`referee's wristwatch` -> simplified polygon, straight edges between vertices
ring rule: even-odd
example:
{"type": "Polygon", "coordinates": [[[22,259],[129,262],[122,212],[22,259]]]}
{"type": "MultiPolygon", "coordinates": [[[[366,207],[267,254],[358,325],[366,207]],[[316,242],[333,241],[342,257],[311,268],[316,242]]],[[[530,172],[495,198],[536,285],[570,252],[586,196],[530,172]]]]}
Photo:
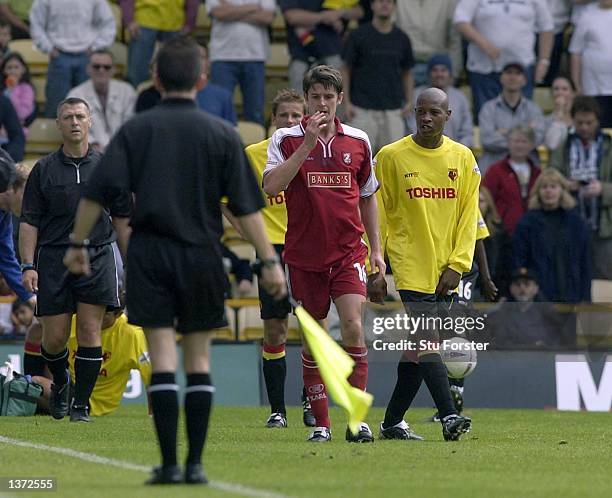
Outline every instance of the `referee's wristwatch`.
{"type": "Polygon", "coordinates": [[[20,266],[21,272],[23,273],[27,271],[32,270],[36,271],[36,268],[34,264],[32,263],[21,263],[20,266]]]}
{"type": "Polygon", "coordinates": [[[89,239],[85,239],[82,241],[76,241],[73,233],[72,232],[69,236],[69,247],[71,248],[75,248],[79,249],[88,247],[90,242],[89,239]]]}

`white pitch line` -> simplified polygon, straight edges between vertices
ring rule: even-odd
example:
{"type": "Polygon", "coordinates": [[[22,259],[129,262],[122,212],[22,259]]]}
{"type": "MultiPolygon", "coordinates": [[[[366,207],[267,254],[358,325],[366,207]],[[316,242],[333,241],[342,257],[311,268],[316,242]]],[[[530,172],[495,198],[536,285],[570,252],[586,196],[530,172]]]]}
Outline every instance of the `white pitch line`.
{"type": "MultiPolygon", "coordinates": [[[[111,466],[141,472],[149,473],[151,468],[147,466],[100,456],[95,454],[87,453],[78,451],[68,448],[52,446],[9,438],[0,435],[0,443],[17,446],[36,449],[60,454],[93,463],[111,466]]],[[[269,491],[249,487],[241,484],[221,481],[210,481],[207,486],[223,491],[253,498],[290,498],[289,496],[269,491]]]]}

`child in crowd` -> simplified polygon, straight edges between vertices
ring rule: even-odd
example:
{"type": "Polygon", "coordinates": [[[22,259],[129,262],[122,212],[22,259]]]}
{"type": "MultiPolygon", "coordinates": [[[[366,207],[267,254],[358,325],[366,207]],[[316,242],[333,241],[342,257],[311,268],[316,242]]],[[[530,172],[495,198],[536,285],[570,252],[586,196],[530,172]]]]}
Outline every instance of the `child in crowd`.
{"type": "Polygon", "coordinates": [[[4,93],[11,101],[21,123],[23,127],[24,134],[27,136],[28,132],[27,126],[33,121],[36,112],[35,91],[30,81],[30,77],[29,68],[20,53],[12,52],[5,57],[0,68],[0,72],[2,76],[3,88],[4,93]]]}

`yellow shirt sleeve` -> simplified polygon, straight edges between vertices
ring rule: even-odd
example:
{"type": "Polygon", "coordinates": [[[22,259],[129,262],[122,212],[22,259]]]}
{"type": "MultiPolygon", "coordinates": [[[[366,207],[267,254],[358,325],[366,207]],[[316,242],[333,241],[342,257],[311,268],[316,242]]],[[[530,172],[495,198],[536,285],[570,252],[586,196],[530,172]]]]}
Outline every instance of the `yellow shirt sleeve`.
{"type": "Polygon", "coordinates": [[[464,180],[460,186],[459,203],[459,212],[457,229],[456,244],[452,251],[448,260],[448,266],[459,273],[464,273],[469,271],[472,265],[478,219],[479,188],[481,176],[476,160],[471,152],[466,148],[465,162],[465,171],[469,173],[464,176],[464,180]]]}

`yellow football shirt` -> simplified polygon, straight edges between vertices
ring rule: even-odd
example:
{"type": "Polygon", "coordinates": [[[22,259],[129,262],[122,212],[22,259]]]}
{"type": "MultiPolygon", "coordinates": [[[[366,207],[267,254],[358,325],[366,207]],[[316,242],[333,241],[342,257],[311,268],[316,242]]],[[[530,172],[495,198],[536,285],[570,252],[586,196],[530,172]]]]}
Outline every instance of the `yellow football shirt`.
{"type": "Polygon", "coordinates": [[[471,268],[476,238],[480,173],[474,156],[468,148],[444,136],[442,146],[435,149],[424,148],[415,143],[411,135],[382,148],[376,156],[376,175],[380,183],[379,210],[383,215],[380,225],[394,276],[397,289],[415,291],[430,294],[434,293],[442,271],[448,267],[460,273],[468,272],[471,268]]]}
{"type": "MultiPolygon", "coordinates": [[[[132,369],[139,370],[143,381],[148,386],[151,375],[151,369],[145,336],[142,328],[128,324],[126,315],[122,314],[111,327],[102,330],[101,338],[103,354],[103,362],[92,394],[90,398],[91,414],[96,416],[109,414],[116,410],[120,404],[132,369]]],[[[70,375],[73,381],[75,376],[74,371],[74,358],[78,346],[76,336],[76,320],[73,316],[70,338],[68,342],[70,375]]]]}
{"type": "MultiPolygon", "coordinates": [[[[262,213],[267,234],[272,244],[284,244],[287,227],[287,213],[285,201],[285,191],[281,192],[276,196],[269,196],[262,190],[267,205],[262,211],[262,213]]],[[[270,138],[261,142],[247,146],[245,151],[261,189],[262,188],[263,174],[267,160],[267,151],[270,138]]]]}
{"type": "Polygon", "coordinates": [[[134,10],[134,18],[140,26],[151,29],[165,31],[177,31],[181,30],[185,22],[185,0],[136,0],[134,10]]]}

